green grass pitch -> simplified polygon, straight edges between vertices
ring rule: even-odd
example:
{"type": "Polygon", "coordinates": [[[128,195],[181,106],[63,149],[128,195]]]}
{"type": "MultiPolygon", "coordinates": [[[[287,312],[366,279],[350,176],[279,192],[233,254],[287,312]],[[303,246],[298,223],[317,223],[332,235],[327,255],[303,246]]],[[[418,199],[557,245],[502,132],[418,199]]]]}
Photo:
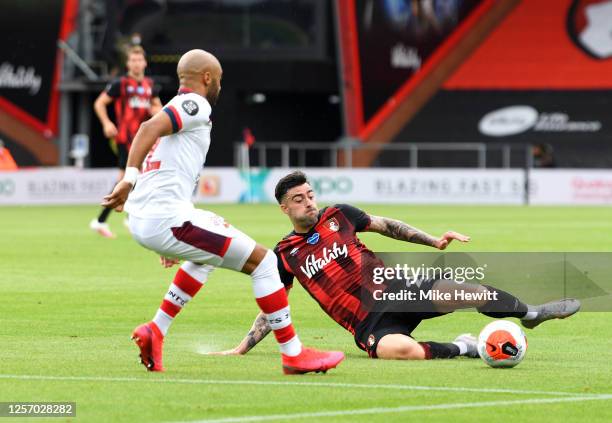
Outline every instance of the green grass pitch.
{"type": "MultiPolygon", "coordinates": [[[[120,215],[111,215],[110,224],[120,234],[117,240],[102,239],[88,230],[88,222],[98,212],[96,207],[76,207],[0,207],[0,353],[0,401],[77,401],[77,421],[115,422],[258,421],[365,421],[490,422],[499,421],[532,422],[612,422],[612,394],[612,367],[612,321],[608,313],[581,313],[565,321],[553,321],[527,332],[530,346],[524,361],[515,369],[491,369],[479,360],[462,359],[415,362],[372,360],[355,347],[352,337],[324,314],[297,283],[290,296],[294,321],[303,343],[322,348],[343,350],[347,357],[340,367],[324,375],[282,376],[279,355],[271,335],[245,357],[212,357],[204,352],[232,347],[244,336],[257,312],[248,277],[217,269],[201,292],[177,318],[165,342],[165,374],[148,374],[138,362],[136,348],[129,339],[133,327],[152,318],[175,271],[161,268],[155,255],[136,244],[122,225],[120,215]]],[[[362,206],[369,213],[401,219],[436,235],[451,229],[473,236],[470,245],[451,244],[450,251],[611,251],[612,215],[608,208],[362,206]]],[[[287,219],[272,205],[229,205],[208,207],[270,248],[290,230],[287,219]]],[[[477,333],[490,319],[475,313],[457,313],[423,323],[414,334],[417,339],[447,341],[464,332],[477,333]]],[[[374,251],[423,251],[423,247],[397,242],[372,233],[360,237],[374,251]]]]}

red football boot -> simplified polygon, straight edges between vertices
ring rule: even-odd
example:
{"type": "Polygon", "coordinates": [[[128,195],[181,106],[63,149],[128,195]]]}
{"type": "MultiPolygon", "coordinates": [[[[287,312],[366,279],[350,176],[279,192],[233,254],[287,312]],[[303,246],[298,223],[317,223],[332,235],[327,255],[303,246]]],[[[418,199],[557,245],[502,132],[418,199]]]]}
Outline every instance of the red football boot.
{"type": "Polygon", "coordinates": [[[344,353],[337,351],[319,351],[315,349],[303,347],[301,353],[298,355],[293,357],[282,354],[283,373],[288,374],[302,374],[310,372],[321,372],[325,373],[328,369],[335,368],[344,358],[344,353]]]}
{"type": "Polygon", "coordinates": [[[164,337],[155,323],[149,322],[150,323],[143,324],[134,329],[131,339],[136,343],[140,350],[141,363],[146,367],[148,371],[152,371],[163,372],[162,358],[163,342],[164,337]]]}

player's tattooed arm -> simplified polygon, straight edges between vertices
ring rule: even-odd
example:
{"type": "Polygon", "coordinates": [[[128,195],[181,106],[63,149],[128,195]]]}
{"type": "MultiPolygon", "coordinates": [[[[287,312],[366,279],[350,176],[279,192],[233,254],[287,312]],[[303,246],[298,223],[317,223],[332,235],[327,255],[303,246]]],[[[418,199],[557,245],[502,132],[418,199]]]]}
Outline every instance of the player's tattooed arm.
{"type": "Polygon", "coordinates": [[[437,247],[438,239],[418,229],[398,220],[376,216],[370,216],[371,222],[370,221],[369,231],[375,232],[391,238],[408,242],[430,246],[437,247]]]}
{"type": "Polygon", "coordinates": [[[265,315],[261,311],[252,325],[251,329],[243,340],[237,348],[239,354],[245,354],[249,351],[256,345],[264,338],[268,335],[271,330],[270,326],[265,315]]]}
{"type": "Polygon", "coordinates": [[[262,340],[271,330],[270,326],[264,314],[261,311],[256,318],[247,336],[241,341],[239,345],[232,349],[229,350],[207,353],[211,355],[244,355],[262,340]]]}
{"type": "Polygon", "coordinates": [[[374,216],[370,216],[371,221],[368,230],[395,239],[418,244],[430,246],[441,250],[445,249],[452,240],[457,240],[462,242],[466,242],[471,239],[464,235],[451,231],[447,232],[439,238],[437,238],[417,228],[411,226],[401,221],[384,217],[374,216]]]}

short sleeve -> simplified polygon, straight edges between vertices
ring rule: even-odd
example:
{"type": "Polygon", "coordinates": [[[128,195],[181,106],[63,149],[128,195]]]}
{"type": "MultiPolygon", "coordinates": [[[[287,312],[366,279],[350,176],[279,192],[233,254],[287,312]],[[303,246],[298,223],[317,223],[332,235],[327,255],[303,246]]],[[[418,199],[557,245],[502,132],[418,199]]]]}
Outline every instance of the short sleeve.
{"type": "Polygon", "coordinates": [[[196,94],[183,94],[175,97],[162,109],[169,117],[171,121],[173,129],[173,133],[192,130],[210,123],[210,119],[211,107],[206,99],[196,94]]]}
{"type": "Polygon", "coordinates": [[[278,246],[274,250],[277,257],[277,261],[278,269],[280,276],[282,282],[286,288],[290,288],[293,284],[294,275],[286,268],[284,260],[278,250],[278,246]]]}
{"type": "Polygon", "coordinates": [[[346,204],[336,204],[335,208],[339,209],[354,226],[356,232],[365,231],[369,226],[371,222],[370,216],[362,210],[350,205],[346,204]]]}
{"type": "Polygon", "coordinates": [[[105,89],[106,94],[113,98],[117,98],[120,97],[121,93],[121,81],[120,79],[116,79],[107,84],[107,85],[105,89]]]}

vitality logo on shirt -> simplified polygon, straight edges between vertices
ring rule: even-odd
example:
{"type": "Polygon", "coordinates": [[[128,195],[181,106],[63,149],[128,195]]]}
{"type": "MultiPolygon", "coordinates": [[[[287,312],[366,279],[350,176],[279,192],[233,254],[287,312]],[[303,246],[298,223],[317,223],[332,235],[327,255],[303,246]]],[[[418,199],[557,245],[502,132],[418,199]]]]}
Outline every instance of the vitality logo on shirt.
{"type": "Polygon", "coordinates": [[[305,275],[310,278],[319,271],[321,270],[331,262],[339,258],[344,258],[348,257],[348,248],[346,243],[339,247],[335,241],[331,249],[324,247],[322,251],[322,256],[318,258],[313,254],[307,257],[304,266],[300,266],[300,268],[305,275]]]}
{"type": "Polygon", "coordinates": [[[131,108],[136,109],[149,109],[151,105],[150,106],[150,101],[149,99],[136,96],[133,96],[129,98],[128,103],[131,108]]]}

